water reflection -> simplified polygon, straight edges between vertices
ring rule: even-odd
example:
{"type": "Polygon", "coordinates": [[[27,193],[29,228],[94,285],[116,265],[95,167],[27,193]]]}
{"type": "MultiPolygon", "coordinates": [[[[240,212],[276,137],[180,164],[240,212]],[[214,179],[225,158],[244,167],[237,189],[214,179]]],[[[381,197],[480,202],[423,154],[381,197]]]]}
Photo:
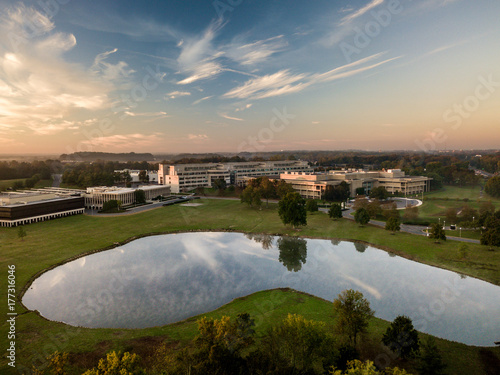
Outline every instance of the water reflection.
{"type": "Polygon", "coordinates": [[[361,253],[352,242],[257,235],[247,236],[237,233],[185,233],[142,238],[115,249],[95,254],[73,261],[47,272],[33,282],[22,301],[30,309],[39,311],[43,317],[77,326],[120,328],[142,328],[171,323],[210,311],[236,298],[267,289],[289,287],[332,301],[343,289],[359,289],[370,302],[378,317],[391,321],[398,315],[406,315],[412,318],[416,329],[449,339],[475,345],[491,345],[500,338],[500,287],[469,277],[463,279],[458,274],[407,260],[397,256],[388,257],[386,252],[364,245],[361,253]]]}
{"type": "Polygon", "coordinates": [[[302,269],[302,265],[306,263],[307,253],[307,245],[306,240],[295,237],[283,236],[278,239],[277,244],[279,251],[279,261],[286,267],[288,271],[292,272],[297,272],[302,269]]]}
{"type": "Polygon", "coordinates": [[[357,252],[364,253],[368,247],[369,246],[363,243],[358,242],[354,242],[354,246],[357,252]]]}

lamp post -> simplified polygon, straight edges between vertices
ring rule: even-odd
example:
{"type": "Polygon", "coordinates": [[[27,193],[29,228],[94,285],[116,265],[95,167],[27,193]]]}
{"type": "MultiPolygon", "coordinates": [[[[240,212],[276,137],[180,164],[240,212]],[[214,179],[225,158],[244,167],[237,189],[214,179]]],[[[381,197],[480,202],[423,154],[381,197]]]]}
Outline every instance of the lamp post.
{"type": "Polygon", "coordinates": [[[459,230],[460,228],[460,238],[461,236],[461,232],[462,228],[460,226],[459,230]]]}

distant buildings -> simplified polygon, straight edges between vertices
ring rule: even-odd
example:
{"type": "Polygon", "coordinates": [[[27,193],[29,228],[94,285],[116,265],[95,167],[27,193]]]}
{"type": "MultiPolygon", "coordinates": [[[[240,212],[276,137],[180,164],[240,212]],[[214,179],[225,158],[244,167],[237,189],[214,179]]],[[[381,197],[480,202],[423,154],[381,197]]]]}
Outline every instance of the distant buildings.
{"type": "Polygon", "coordinates": [[[0,226],[5,227],[12,227],[63,217],[84,213],[84,198],[77,193],[72,195],[64,191],[65,189],[46,190],[40,189],[40,190],[21,192],[13,192],[5,194],[0,194],[0,226]]]}
{"type": "Polygon", "coordinates": [[[294,172],[313,173],[313,168],[305,161],[256,161],[252,162],[209,163],[189,164],[178,164],[172,165],[160,164],[158,174],[159,184],[170,186],[172,193],[177,193],[200,187],[212,187],[215,180],[222,179],[228,184],[241,185],[250,178],[266,176],[276,179],[282,174],[288,172],[294,172]]]}
{"type": "Polygon", "coordinates": [[[114,200],[120,201],[123,206],[132,205],[135,201],[135,191],[139,189],[145,191],[146,201],[161,195],[165,196],[170,195],[170,187],[158,185],[148,185],[146,186],[140,186],[136,188],[108,187],[89,187],[83,195],[85,200],[85,208],[94,209],[102,209],[105,201],[114,200]]]}
{"type": "Polygon", "coordinates": [[[430,181],[433,179],[422,176],[405,176],[405,172],[398,169],[383,171],[361,171],[355,170],[333,171],[321,174],[288,172],[280,175],[280,179],[292,185],[295,190],[300,193],[302,197],[310,199],[321,199],[328,185],[338,186],[343,180],[349,184],[351,197],[355,197],[357,188],[364,188],[365,193],[368,195],[373,187],[384,186],[389,193],[400,193],[406,195],[422,193],[430,190],[430,181]]]}
{"type": "MultiPolygon", "coordinates": [[[[128,172],[130,175],[132,179],[131,183],[135,183],[142,182],[139,177],[139,175],[141,172],[141,170],[135,170],[126,169],[122,170],[116,170],[113,172],[118,173],[124,173],[128,172]]],[[[153,183],[157,183],[158,181],[158,171],[146,171],[147,175],[149,178],[148,182],[153,183]]]]}

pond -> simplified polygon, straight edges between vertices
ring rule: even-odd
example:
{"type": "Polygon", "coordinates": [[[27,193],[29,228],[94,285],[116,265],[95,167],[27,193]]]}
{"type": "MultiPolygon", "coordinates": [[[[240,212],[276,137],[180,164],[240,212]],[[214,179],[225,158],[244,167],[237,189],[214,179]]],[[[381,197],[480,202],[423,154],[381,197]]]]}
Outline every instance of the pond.
{"type": "MultiPolygon", "coordinates": [[[[490,346],[500,339],[500,287],[486,282],[408,260],[379,249],[358,243],[220,232],[160,235],[142,238],[111,250],[86,256],[67,263],[45,273],[35,280],[23,297],[23,304],[31,310],[37,310],[46,318],[76,326],[96,328],[142,328],[163,325],[185,319],[215,309],[232,300],[261,290],[288,287],[332,301],[345,289],[360,290],[369,301],[376,316],[391,321],[400,314],[411,317],[416,329],[436,336],[471,345],[490,346]]],[[[268,309],[279,304],[279,296],[275,294],[262,309],[268,309]]]]}

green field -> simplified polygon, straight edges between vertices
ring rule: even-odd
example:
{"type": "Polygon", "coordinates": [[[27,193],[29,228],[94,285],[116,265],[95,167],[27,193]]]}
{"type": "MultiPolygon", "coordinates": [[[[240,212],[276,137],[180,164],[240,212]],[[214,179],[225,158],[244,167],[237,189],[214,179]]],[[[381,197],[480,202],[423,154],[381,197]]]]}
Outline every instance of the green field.
{"type": "MultiPolygon", "coordinates": [[[[143,235],[197,230],[206,231],[230,230],[246,232],[296,235],[321,238],[354,239],[367,242],[411,259],[483,279],[500,286],[500,251],[490,251],[484,246],[469,244],[468,258],[462,260],[458,251],[459,243],[452,241],[436,244],[424,237],[401,233],[390,235],[385,230],[370,226],[362,228],[348,220],[331,221],[321,211],[308,216],[308,226],[299,231],[284,227],[277,214],[275,204],[270,204],[270,209],[256,210],[236,201],[200,199],[201,207],[168,206],[134,215],[118,217],[76,216],[25,226],[27,236],[22,241],[17,237],[17,228],[0,228],[0,264],[5,273],[1,286],[5,290],[8,264],[16,265],[16,280],[18,291],[41,272],[73,257],[112,246],[143,235]]],[[[140,349],[147,337],[175,340],[191,339],[195,333],[194,319],[163,327],[140,330],[113,330],[76,328],[45,320],[33,312],[27,312],[18,304],[17,313],[24,313],[17,318],[17,364],[25,364],[35,361],[56,350],[71,352],[76,363],[83,367],[95,365],[97,359],[112,348],[140,349]]],[[[263,292],[249,298],[238,300],[213,314],[235,314],[243,309],[253,315],[259,324],[257,328],[262,331],[275,315],[284,316],[289,312],[296,312],[331,324],[331,303],[307,296],[308,303],[293,303],[296,293],[284,292],[274,305],[257,300],[273,301],[273,292],[263,292]]],[[[481,349],[439,340],[439,344],[447,362],[458,370],[452,373],[482,374],[481,349]]],[[[372,324],[371,334],[362,352],[368,357],[379,350],[378,343],[387,323],[375,318],[372,324]]],[[[3,357],[0,368],[0,373],[10,373],[3,357]]],[[[488,348],[487,351],[500,356],[500,348],[488,348]]],[[[8,347],[6,335],[1,334],[2,347],[8,347]]],[[[7,307],[6,295],[2,294],[0,303],[7,307]]],[[[6,332],[7,324],[4,320],[1,331],[6,332]]],[[[150,339],[157,344],[159,339],[150,339]]]]}

